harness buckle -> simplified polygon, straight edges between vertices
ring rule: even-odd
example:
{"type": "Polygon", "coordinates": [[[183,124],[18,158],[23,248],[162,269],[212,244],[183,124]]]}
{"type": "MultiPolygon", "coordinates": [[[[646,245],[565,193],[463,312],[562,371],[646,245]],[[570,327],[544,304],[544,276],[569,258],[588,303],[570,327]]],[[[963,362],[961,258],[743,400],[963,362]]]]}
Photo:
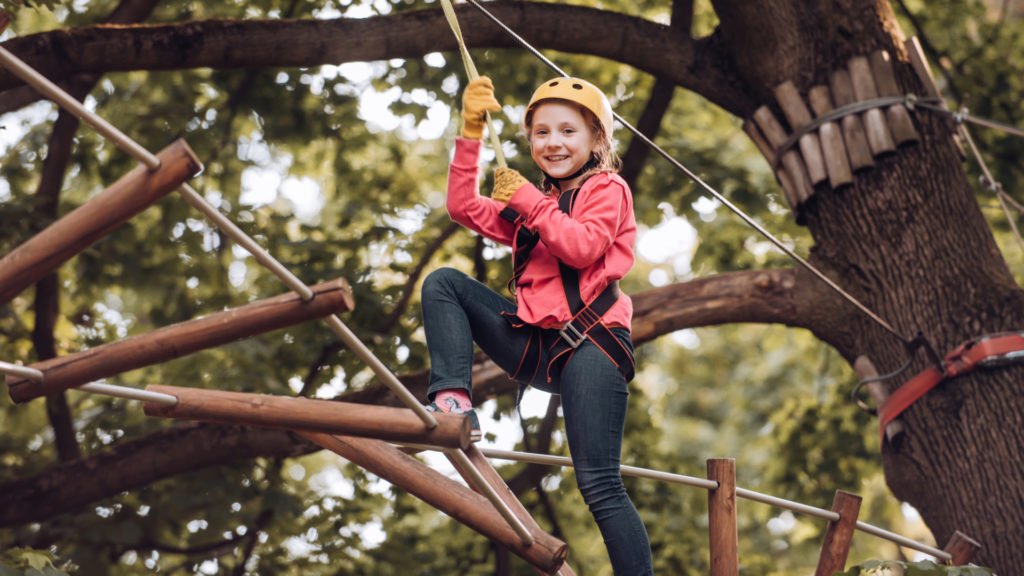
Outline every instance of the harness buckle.
{"type": "Polygon", "coordinates": [[[576,349],[588,338],[587,334],[579,331],[571,321],[565,325],[566,326],[558,331],[559,335],[569,344],[571,348],[576,349]]]}

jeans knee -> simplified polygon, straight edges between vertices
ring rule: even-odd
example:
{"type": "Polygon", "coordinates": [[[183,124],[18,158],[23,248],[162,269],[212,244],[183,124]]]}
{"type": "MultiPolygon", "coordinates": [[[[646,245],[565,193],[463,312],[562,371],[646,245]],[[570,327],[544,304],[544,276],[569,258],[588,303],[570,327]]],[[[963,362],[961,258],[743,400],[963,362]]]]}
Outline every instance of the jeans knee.
{"type": "Polygon", "coordinates": [[[427,300],[445,294],[449,294],[454,292],[455,288],[466,276],[464,273],[453,268],[447,267],[443,267],[434,270],[428,274],[424,280],[421,291],[422,299],[427,300]]]}
{"type": "Polygon", "coordinates": [[[626,492],[618,468],[614,468],[587,470],[576,469],[577,484],[584,501],[592,511],[600,508],[603,503],[614,503],[624,496],[626,492]]]}

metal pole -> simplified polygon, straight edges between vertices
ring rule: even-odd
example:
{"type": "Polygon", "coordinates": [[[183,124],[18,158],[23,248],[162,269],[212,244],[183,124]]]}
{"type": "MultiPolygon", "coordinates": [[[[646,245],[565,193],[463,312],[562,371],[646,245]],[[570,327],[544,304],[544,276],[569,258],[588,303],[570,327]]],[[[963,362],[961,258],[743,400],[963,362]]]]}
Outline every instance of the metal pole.
{"type": "MultiPolygon", "coordinates": [[[[157,157],[98,115],[88,110],[78,101],[5,49],[0,46],[0,62],[27,83],[90,125],[133,157],[151,169],[158,167],[160,163],[157,157]]],[[[179,190],[187,202],[201,212],[230,237],[253,255],[256,260],[280,278],[283,283],[307,301],[313,297],[313,291],[231,221],[212,206],[189,185],[185,184],[179,190]]],[[[437,421],[416,399],[408,390],[338,318],[332,315],[326,319],[329,326],[384,382],[423,422],[428,429],[437,428],[437,421]]]]}
{"type": "Polygon", "coordinates": [[[128,387],[97,383],[90,383],[78,387],[77,389],[87,392],[157,404],[163,406],[175,406],[178,402],[177,397],[168,394],[152,392],[128,387]]]}
{"type": "Polygon", "coordinates": [[[40,370],[16,364],[0,361],[0,373],[11,374],[37,382],[43,381],[43,374],[40,370]]]}
{"type": "Polygon", "coordinates": [[[0,62],[13,73],[44,95],[73,114],[81,120],[91,125],[106,138],[150,169],[156,169],[161,164],[157,157],[101,117],[85,108],[80,102],[12,54],[0,45],[0,62]]]}
{"type": "MultiPolygon", "coordinates": [[[[736,493],[738,497],[830,521],[839,521],[839,513],[737,487],[736,493]]],[[[858,520],[856,528],[861,531],[895,543],[901,546],[925,553],[943,561],[951,560],[951,555],[943,550],[921,543],[858,520]]],[[[672,483],[710,489],[717,489],[717,483],[705,479],[628,466],[620,466],[622,475],[660,480],[672,483]]],[[[571,459],[564,457],[480,447],[481,452],[492,458],[539,464],[572,467],[571,459]]],[[[423,446],[416,446],[422,449],[439,449],[423,446]]]]}
{"type": "Polygon", "coordinates": [[[533,537],[525,526],[500,497],[495,490],[486,480],[480,472],[463,451],[454,449],[443,451],[452,458],[467,475],[467,480],[473,484],[472,488],[480,492],[487,498],[520,538],[524,546],[528,547],[534,543],[533,537]]]}

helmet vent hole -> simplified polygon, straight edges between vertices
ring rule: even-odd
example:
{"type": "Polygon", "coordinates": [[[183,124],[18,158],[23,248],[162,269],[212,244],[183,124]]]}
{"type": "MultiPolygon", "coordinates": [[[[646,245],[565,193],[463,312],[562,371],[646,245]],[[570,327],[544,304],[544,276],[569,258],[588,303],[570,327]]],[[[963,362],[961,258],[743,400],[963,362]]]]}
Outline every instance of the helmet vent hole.
{"type": "Polygon", "coordinates": [[[576,83],[577,84],[573,84],[572,87],[577,90],[582,90],[583,88],[584,87],[580,84],[576,83]]]}
{"type": "Polygon", "coordinates": [[[547,86],[551,87],[554,87],[558,85],[560,83],[557,80],[552,82],[547,86]]]}

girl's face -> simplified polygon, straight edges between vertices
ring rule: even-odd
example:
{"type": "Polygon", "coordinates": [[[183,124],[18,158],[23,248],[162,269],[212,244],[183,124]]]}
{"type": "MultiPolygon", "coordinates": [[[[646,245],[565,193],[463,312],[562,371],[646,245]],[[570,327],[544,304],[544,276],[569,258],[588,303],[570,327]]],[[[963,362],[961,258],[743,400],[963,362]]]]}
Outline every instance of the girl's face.
{"type": "MultiPolygon", "coordinates": [[[[543,102],[534,109],[529,134],[532,158],[543,171],[554,179],[559,179],[571,175],[583,167],[590,158],[595,142],[595,135],[587,120],[576,106],[562,101],[543,102]]],[[[577,186],[579,177],[571,181],[561,182],[561,188],[567,190],[577,186]]]]}

